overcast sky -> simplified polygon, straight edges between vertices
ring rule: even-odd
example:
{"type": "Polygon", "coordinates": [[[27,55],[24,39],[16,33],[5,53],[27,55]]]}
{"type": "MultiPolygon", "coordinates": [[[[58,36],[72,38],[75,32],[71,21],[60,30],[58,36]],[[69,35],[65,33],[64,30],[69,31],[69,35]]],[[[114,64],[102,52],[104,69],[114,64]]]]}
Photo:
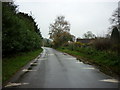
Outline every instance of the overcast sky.
{"type": "Polygon", "coordinates": [[[50,23],[52,23],[56,17],[56,16],[63,15],[64,15],[66,20],[70,22],[71,26],[71,31],[70,29],[71,34],[75,35],[77,37],[82,37],[82,35],[88,31],[92,31],[95,35],[103,36],[108,31],[108,27],[110,26],[109,18],[110,18],[113,12],[118,6],[118,0],[88,0],[82,0],[84,1],[78,0],[15,0],[15,4],[19,5],[19,7],[18,7],[20,12],[28,13],[32,12],[32,14],[35,19],[35,20],[39,26],[41,30],[41,32],[44,38],[49,38],[49,34],[48,36],[49,31],[49,27],[50,23]]]}

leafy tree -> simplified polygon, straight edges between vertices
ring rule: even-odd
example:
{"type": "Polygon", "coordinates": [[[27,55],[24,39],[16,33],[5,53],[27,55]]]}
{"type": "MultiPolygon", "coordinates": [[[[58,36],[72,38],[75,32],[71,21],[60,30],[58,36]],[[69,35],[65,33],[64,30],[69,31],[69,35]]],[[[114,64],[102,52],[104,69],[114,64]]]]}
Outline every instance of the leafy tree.
{"type": "Polygon", "coordinates": [[[96,37],[91,31],[87,31],[89,32],[84,33],[83,37],[87,39],[95,38],[96,37]]]}
{"type": "Polygon", "coordinates": [[[2,2],[2,12],[3,10],[2,15],[3,13],[2,18],[2,28],[3,26],[2,35],[2,39],[3,45],[2,49],[3,53],[3,56],[11,54],[14,54],[20,52],[26,51],[30,51],[36,49],[41,48],[42,40],[42,36],[39,29],[38,28],[38,27],[32,16],[28,16],[30,15],[24,13],[18,12],[17,7],[17,6],[13,4],[15,3],[4,2],[3,4],[2,2]]]}
{"type": "Polygon", "coordinates": [[[73,39],[71,39],[72,35],[69,33],[70,29],[70,25],[68,21],[66,21],[64,16],[58,16],[55,20],[55,21],[52,25],[51,23],[49,29],[50,29],[49,33],[50,37],[53,41],[54,46],[57,47],[58,47],[66,42],[68,42],[68,41],[73,39]]]}

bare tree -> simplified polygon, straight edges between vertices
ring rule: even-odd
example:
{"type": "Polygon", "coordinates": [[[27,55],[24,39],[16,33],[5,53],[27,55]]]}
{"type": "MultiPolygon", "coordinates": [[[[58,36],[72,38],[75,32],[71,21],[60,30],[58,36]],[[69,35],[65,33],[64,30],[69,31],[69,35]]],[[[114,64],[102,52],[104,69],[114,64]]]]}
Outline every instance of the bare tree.
{"type": "MultiPolygon", "coordinates": [[[[120,5],[117,6],[119,7],[113,12],[113,13],[110,19],[110,23],[112,24],[112,27],[116,26],[120,29],[120,5]]],[[[119,3],[117,4],[120,4],[120,1],[119,3]]],[[[112,29],[113,29],[114,28],[112,28],[112,29]]]]}

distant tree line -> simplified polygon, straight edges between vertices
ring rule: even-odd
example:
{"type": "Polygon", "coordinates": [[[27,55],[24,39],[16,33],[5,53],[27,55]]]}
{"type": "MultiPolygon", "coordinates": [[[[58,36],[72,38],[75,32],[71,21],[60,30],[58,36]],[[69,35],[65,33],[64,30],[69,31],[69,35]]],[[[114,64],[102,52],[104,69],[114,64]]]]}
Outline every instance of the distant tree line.
{"type": "MultiPolygon", "coordinates": [[[[118,20],[120,17],[118,16],[120,16],[118,12],[120,11],[115,11],[112,16],[111,22],[115,24],[111,26],[111,32],[109,34],[109,38],[106,34],[106,37],[98,37],[90,31],[87,32],[83,34],[83,38],[85,42],[90,42],[88,43],[78,42],[77,43],[77,38],[75,43],[74,41],[75,37],[74,36],[70,34],[70,25],[68,21],[66,21],[64,16],[59,16],[55,19],[54,23],[50,24],[50,32],[49,30],[50,39],[52,39],[52,41],[47,40],[46,45],[53,46],[55,48],[64,47],[68,47],[72,50],[77,49],[79,49],[81,47],[90,47],[94,48],[98,50],[112,52],[117,52],[119,55],[120,51],[120,35],[119,20],[118,20]],[[52,43],[52,45],[49,44],[52,43]],[[78,46],[79,48],[77,48],[78,46]]],[[[120,10],[120,9],[116,9],[119,10],[120,10]]]]}
{"type": "Polygon", "coordinates": [[[2,4],[2,48],[3,56],[5,56],[10,54],[14,54],[19,52],[23,52],[30,51],[40,48],[41,48],[42,40],[42,36],[40,32],[40,30],[33,17],[29,15],[18,11],[17,6],[12,2],[5,2],[3,3],[2,4]]]}

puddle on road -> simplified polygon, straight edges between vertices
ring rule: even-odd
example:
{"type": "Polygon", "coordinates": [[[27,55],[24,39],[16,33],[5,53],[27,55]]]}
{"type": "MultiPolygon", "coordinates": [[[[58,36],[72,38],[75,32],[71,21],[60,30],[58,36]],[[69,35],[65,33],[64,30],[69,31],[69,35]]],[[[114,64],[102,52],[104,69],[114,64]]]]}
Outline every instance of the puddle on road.
{"type": "Polygon", "coordinates": [[[39,61],[37,60],[32,63],[37,63],[39,61]]]}
{"type": "Polygon", "coordinates": [[[28,70],[32,70],[32,67],[29,67],[28,70]]]}
{"type": "Polygon", "coordinates": [[[9,82],[5,87],[12,87],[24,85],[28,85],[30,83],[13,83],[9,82]]]}
{"type": "Polygon", "coordinates": [[[37,63],[34,63],[29,66],[37,66],[37,63]]]}
{"type": "Polygon", "coordinates": [[[102,79],[104,80],[100,80],[98,81],[107,82],[116,83],[120,82],[118,80],[114,79],[102,79]]]}
{"type": "Polygon", "coordinates": [[[63,53],[63,55],[69,55],[67,53],[63,53]]]}
{"type": "Polygon", "coordinates": [[[32,66],[36,66],[41,63],[33,62],[35,63],[30,63],[31,68],[32,66]]]}
{"type": "MultiPolygon", "coordinates": [[[[27,68],[29,69],[23,69],[22,71],[26,72],[33,71],[38,71],[36,70],[32,70],[32,67],[27,68]]],[[[33,65],[32,63],[31,65],[33,65]]]]}

